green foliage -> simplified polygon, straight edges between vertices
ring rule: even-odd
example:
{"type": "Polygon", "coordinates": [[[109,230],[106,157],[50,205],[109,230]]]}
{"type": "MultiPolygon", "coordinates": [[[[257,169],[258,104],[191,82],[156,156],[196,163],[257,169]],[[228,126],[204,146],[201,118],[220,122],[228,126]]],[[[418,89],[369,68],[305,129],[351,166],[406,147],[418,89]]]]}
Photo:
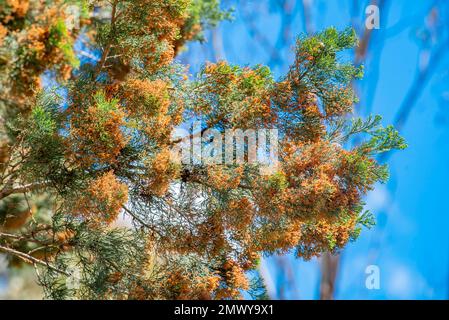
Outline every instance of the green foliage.
{"type": "Polygon", "coordinates": [[[34,142],[43,137],[55,134],[60,126],[59,121],[60,115],[58,111],[59,104],[58,103],[60,99],[56,94],[47,92],[43,92],[38,96],[38,100],[35,107],[32,110],[31,123],[33,129],[29,131],[37,135],[35,136],[30,135],[29,138],[31,143],[34,142]]]}
{"type": "Polygon", "coordinates": [[[195,82],[192,83],[191,92],[188,97],[192,104],[190,108],[198,114],[202,114],[204,121],[214,123],[215,128],[226,128],[232,126],[239,128],[250,128],[259,127],[261,123],[267,115],[262,112],[267,109],[270,97],[270,91],[273,87],[275,83],[272,74],[268,67],[258,65],[251,67],[243,67],[232,65],[222,61],[216,64],[208,64],[201,70],[195,82]]]}
{"type": "Polygon", "coordinates": [[[93,230],[84,224],[80,224],[74,221],[68,223],[63,219],[59,227],[62,231],[73,230],[75,234],[68,244],[76,250],[58,254],[55,266],[61,270],[71,271],[67,276],[58,272],[52,271],[47,272],[40,280],[50,298],[55,299],[68,299],[72,298],[83,299],[96,299],[107,295],[108,291],[112,289],[116,292],[125,294],[132,284],[137,279],[133,272],[138,273],[144,262],[142,254],[145,250],[145,241],[138,232],[123,228],[115,228],[110,230],[97,228],[93,230]],[[113,277],[118,274],[123,275],[115,281],[113,277]]]}
{"type": "MultiPolygon", "coordinates": [[[[217,26],[220,21],[226,20],[230,20],[232,17],[232,10],[224,11],[220,9],[220,0],[191,0],[188,10],[189,16],[183,28],[183,32],[188,32],[197,26],[201,26],[203,31],[206,28],[212,28],[217,26]]],[[[192,40],[204,41],[204,34],[202,30],[201,32],[197,33],[192,40]]]]}
{"type": "Polygon", "coordinates": [[[45,166],[57,162],[62,159],[62,141],[58,131],[62,128],[62,116],[59,109],[60,98],[53,92],[43,92],[37,97],[36,106],[31,110],[31,115],[27,120],[23,120],[19,127],[26,128],[22,133],[25,145],[30,148],[26,164],[30,166],[31,171],[37,170],[34,166],[45,166]]]}
{"type": "Polygon", "coordinates": [[[96,107],[101,113],[106,114],[112,111],[117,111],[118,109],[118,100],[116,99],[112,99],[108,100],[106,97],[105,93],[102,91],[97,91],[99,92],[95,93],[94,100],[96,107]]]}
{"type": "Polygon", "coordinates": [[[253,270],[255,271],[250,272],[251,280],[250,278],[250,283],[248,293],[251,297],[252,299],[257,300],[269,300],[269,297],[265,283],[263,278],[258,270],[253,270]]]}
{"type": "Polygon", "coordinates": [[[283,173],[277,172],[269,177],[268,183],[270,187],[275,189],[278,190],[282,190],[287,188],[288,186],[288,182],[286,177],[283,173]]]}
{"type": "Polygon", "coordinates": [[[372,212],[363,209],[364,203],[361,203],[356,210],[360,213],[357,219],[357,224],[353,231],[351,233],[350,238],[351,236],[351,241],[354,241],[359,237],[363,227],[370,229],[376,225],[376,221],[375,217],[372,212]]]}
{"type": "Polygon", "coordinates": [[[80,62],[76,55],[74,51],[73,46],[72,40],[68,33],[68,31],[64,20],[60,19],[51,27],[49,33],[49,44],[58,48],[61,50],[65,58],[72,67],[79,68],[80,62]]]}
{"type": "Polygon", "coordinates": [[[386,152],[395,149],[402,150],[406,148],[407,146],[403,137],[402,138],[394,127],[390,125],[385,128],[380,127],[370,133],[371,137],[370,140],[362,144],[359,148],[363,153],[373,154],[386,152]]]}
{"type": "Polygon", "coordinates": [[[310,37],[300,37],[297,42],[297,57],[304,62],[306,60],[311,62],[303,66],[305,70],[296,70],[301,72],[305,84],[313,88],[318,95],[324,95],[329,90],[328,87],[332,88],[336,83],[349,84],[354,78],[359,78],[363,75],[361,67],[357,67],[350,63],[341,63],[338,61],[337,54],[342,51],[356,46],[357,40],[354,29],[348,28],[343,32],[339,32],[334,28],[330,28],[322,32],[310,37]]]}
{"type": "Polygon", "coordinates": [[[370,116],[366,119],[358,118],[352,119],[350,123],[347,123],[345,119],[342,119],[333,123],[331,128],[327,134],[327,138],[332,141],[342,144],[348,142],[352,138],[368,138],[367,140],[360,144],[357,148],[361,154],[368,155],[373,155],[383,153],[395,149],[402,150],[408,147],[404,138],[400,136],[393,126],[382,127],[381,123],[382,117],[378,115],[374,116],[370,116]]]}

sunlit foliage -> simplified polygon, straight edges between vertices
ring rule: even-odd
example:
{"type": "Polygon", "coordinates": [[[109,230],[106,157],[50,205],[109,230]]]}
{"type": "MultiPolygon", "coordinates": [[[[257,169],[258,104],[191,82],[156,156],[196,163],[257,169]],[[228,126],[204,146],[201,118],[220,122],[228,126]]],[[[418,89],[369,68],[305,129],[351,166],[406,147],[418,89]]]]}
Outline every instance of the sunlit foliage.
{"type": "Polygon", "coordinates": [[[177,64],[173,59],[187,41],[201,40],[203,30],[229,17],[216,0],[116,0],[109,1],[0,0],[0,103],[2,116],[0,154],[0,251],[11,255],[11,265],[24,261],[36,265],[41,285],[49,298],[154,299],[216,299],[241,298],[243,292],[263,294],[263,285],[256,273],[262,255],[294,251],[298,257],[307,259],[327,251],[336,252],[358,236],[362,225],[371,226],[372,218],[363,208],[362,198],[376,183],[387,180],[388,171],[373,158],[378,153],[405,147],[404,141],[392,127],[381,127],[380,116],[354,120],[352,112],[356,97],[350,83],[362,75],[362,68],[343,61],[340,53],[358,45],[353,30],[338,31],[332,28],[312,36],[298,38],[294,63],[284,77],[276,80],[266,66],[240,67],[224,62],[206,63],[199,74],[189,77],[187,68],[177,64]],[[181,164],[173,161],[170,150],[180,142],[171,138],[173,129],[197,119],[203,119],[203,129],[279,129],[279,167],[276,172],[262,176],[257,164],[240,163],[223,165],[181,164]],[[79,8],[80,25],[72,30],[66,27],[67,6],[79,8]],[[43,89],[41,82],[44,72],[47,80],[57,81],[56,89],[43,89]],[[133,226],[119,226],[117,220],[123,215],[133,226]],[[355,136],[360,142],[352,146],[347,142],[355,136]]]}

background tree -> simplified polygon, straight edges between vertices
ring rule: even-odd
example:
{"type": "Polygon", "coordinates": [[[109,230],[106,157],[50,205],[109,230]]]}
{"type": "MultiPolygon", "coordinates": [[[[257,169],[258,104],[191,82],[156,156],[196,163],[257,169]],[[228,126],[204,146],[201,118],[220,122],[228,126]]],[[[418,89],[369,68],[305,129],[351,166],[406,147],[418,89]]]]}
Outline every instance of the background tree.
{"type": "Polygon", "coordinates": [[[274,298],[318,298],[320,290],[323,298],[438,298],[447,297],[446,265],[440,263],[437,271],[426,263],[430,258],[439,260],[448,249],[447,239],[442,235],[447,233],[446,204],[435,200],[443,195],[438,192],[418,197],[410,195],[422,194],[426,184],[416,184],[412,181],[427,181],[432,185],[444,185],[446,178],[443,174],[434,175],[431,171],[422,175],[421,168],[431,167],[440,173],[446,172],[446,161],[439,155],[447,153],[442,139],[436,137],[446,136],[447,78],[447,39],[448,3],[440,0],[423,3],[367,0],[348,1],[330,0],[301,0],[239,1],[228,0],[222,2],[235,8],[235,22],[226,22],[206,35],[209,41],[205,47],[190,43],[190,50],[181,56],[183,62],[196,66],[204,59],[213,60],[224,57],[236,64],[249,62],[267,64],[275,75],[284,74],[292,58],[291,50],[298,32],[311,33],[331,25],[342,27],[352,25],[359,38],[360,45],[346,52],[356,65],[363,63],[365,67],[365,77],[352,82],[360,101],[355,105],[356,114],[367,116],[372,112],[382,114],[386,123],[390,122],[407,137],[407,141],[414,147],[391,158],[394,152],[383,153],[379,158],[380,164],[388,160],[391,167],[391,176],[387,185],[379,187],[368,195],[368,205],[376,214],[377,226],[349,250],[337,255],[325,254],[319,259],[306,263],[294,259],[292,255],[276,255],[266,260],[263,265],[264,274],[273,281],[270,292],[274,298]],[[364,268],[371,264],[379,265],[383,273],[381,290],[366,290],[363,284],[364,268]],[[380,10],[380,29],[365,29],[366,9],[368,5],[377,5],[380,10]],[[422,248],[409,248],[407,242],[419,235],[422,248]],[[430,214],[422,215],[433,203],[437,207],[430,214]],[[400,286],[396,279],[408,280],[400,286]],[[440,239],[431,240],[433,234],[440,239]],[[230,36],[238,32],[238,37],[230,36]]]}
{"type": "Polygon", "coordinates": [[[362,75],[362,68],[343,60],[341,52],[358,44],[355,33],[349,29],[340,32],[332,28],[297,40],[294,61],[286,75],[277,81],[266,66],[241,67],[222,62],[205,64],[197,75],[190,76],[186,67],[175,62],[174,58],[186,41],[202,39],[202,29],[230,16],[221,10],[217,1],[158,0],[66,1],[6,1],[1,5],[0,52],[2,116],[0,250],[9,256],[11,265],[22,261],[33,264],[48,298],[115,298],[122,299],[239,298],[245,291],[255,297],[263,297],[265,293],[257,268],[261,255],[295,250],[297,257],[309,258],[328,251],[335,252],[359,235],[361,225],[372,225],[371,215],[363,210],[362,196],[378,181],[386,181],[387,169],[374,160],[376,154],[406,146],[393,127],[382,128],[379,116],[370,116],[365,120],[350,117],[356,98],[351,82],[362,75]],[[179,164],[170,157],[170,151],[182,141],[171,139],[173,129],[197,119],[203,120],[202,132],[211,129],[219,130],[275,128],[279,130],[280,169],[271,175],[261,175],[257,164],[235,162],[227,165],[179,164]],[[81,19],[79,28],[71,30],[66,27],[67,5],[78,7],[81,19]],[[121,213],[133,220],[133,227],[118,227],[115,222],[121,213]],[[360,137],[359,143],[347,150],[342,146],[355,135],[360,137]],[[40,79],[56,81],[54,88],[41,89],[40,79]]]}

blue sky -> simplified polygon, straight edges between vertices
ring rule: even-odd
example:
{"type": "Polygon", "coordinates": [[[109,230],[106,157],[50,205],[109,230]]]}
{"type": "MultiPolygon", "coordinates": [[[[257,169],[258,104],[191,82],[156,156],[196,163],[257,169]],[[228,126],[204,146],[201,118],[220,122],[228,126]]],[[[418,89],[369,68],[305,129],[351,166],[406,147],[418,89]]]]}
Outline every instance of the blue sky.
{"type": "MultiPolygon", "coordinates": [[[[409,146],[407,150],[394,153],[388,160],[391,172],[391,179],[387,184],[379,186],[366,197],[367,207],[377,216],[377,226],[370,230],[364,230],[357,242],[349,244],[343,252],[337,282],[336,299],[447,299],[449,295],[449,213],[448,192],[445,185],[449,178],[449,125],[447,111],[449,104],[449,47],[446,40],[447,51],[416,101],[409,118],[401,132],[409,146]],[[381,285],[379,290],[368,290],[365,286],[365,268],[372,264],[380,267],[381,285]]],[[[364,115],[370,112],[382,115],[384,125],[392,123],[399,108],[413,82],[418,65],[425,63],[426,55],[419,49],[424,46],[416,38],[425,23],[430,7],[436,3],[442,9],[439,13],[439,22],[448,26],[449,4],[442,1],[425,1],[389,0],[388,14],[381,19],[381,29],[373,31],[373,37],[365,66],[366,76],[359,84],[362,100],[357,112],[364,115]]],[[[277,40],[280,27],[280,11],[273,5],[274,1],[246,1],[246,11],[242,10],[243,4],[237,1],[224,1],[224,7],[235,6],[234,21],[222,23],[216,32],[222,36],[222,57],[233,63],[242,65],[263,63],[270,66],[277,77],[284,74],[293,58],[292,49],[296,35],[304,31],[301,8],[297,5],[294,9],[290,35],[281,41],[277,40]],[[265,41],[271,44],[280,57],[277,63],[270,58],[265,45],[260,45],[247,29],[253,23],[265,41]]],[[[283,297],[297,299],[314,299],[318,297],[319,287],[319,260],[305,262],[287,256],[267,259],[263,264],[271,295],[275,298],[280,298],[280,288],[284,286],[283,297]],[[285,286],[289,279],[294,282],[294,286],[285,286]]],[[[316,0],[311,2],[314,27],[317,32],[331,25],[341,29],[350,26],[351,0],[316,0]]],[[[210,41],[203,45],[193,43],[181,57],[181,61],[190,63],[194,73],[205,60],[213,61],[215,57],[210,49],[213,45],[210,41]]],[[[367,1],[359,1],[358,17],[362,18],[367,1]]]]}

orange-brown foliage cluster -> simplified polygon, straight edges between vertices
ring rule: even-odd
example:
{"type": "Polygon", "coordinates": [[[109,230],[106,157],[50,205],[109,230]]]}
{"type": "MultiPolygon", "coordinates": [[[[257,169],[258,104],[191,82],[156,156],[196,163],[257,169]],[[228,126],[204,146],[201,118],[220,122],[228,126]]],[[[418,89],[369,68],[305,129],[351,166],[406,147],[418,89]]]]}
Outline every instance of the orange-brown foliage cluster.
{"type": "Polygon", "coordinates": [[[30,107],[28,101],[40,88],[40,76],[47,69],[54,69],[59,79],[69,79],[72,68],[77,62],[73,52],[72,43],[74,36],[64,25],[64,21],[67,17],[63,1],[55,1],[60,5],[48,7],[43,1],[8,0],[5,7],[0,9],[0,45],[4,45],[6,35],[11,39],[10,52],[18,57],[8,63],[14,62],[15,66],[7,64],[3,68],[11,68],[8,85],[10,89],[8,99],[12,100],[25,110],[30,107]],[[18,20],[28,20],[23,23],[12,23],[18,20]]]}
{"type": "Polygon", "coordinates": [[[249,290],[249,282],[245,274],[245,270],[234,261],[228,260],[222,265],[223,271],[222,280],[225,285],[217,290],[215,294],[215,298],[220,299],[239,298],[241,295],[241,290],[249,290]]]}
{"type": "Polygon", "coordinates": [[[122,84],[122,88],[119,92],[126,108],[130,122],[130,126],[134,125],[138,129],[145,133],[147,138],[163,145],[169,143],[171,132],[174,126],[180,124],[183,110],[182,103],[177,103],[177,108],[174,110],[170,110],[170,105],[172,102],[169,92],[169,84],[161,80],[152,81],[135,79],[131,78],[122,84]]]}
{"type": "Polygon", "coordinates": [[[89,183],[88,187],[84,190],[82,194],[76,201],[71,211],[73,215],[84,219],[89,223],[94,224],[109,224],[115,221],[121,209],[128,199],[128,190],[127,186],[119,181],[112,171],[109,171],[89,183]]]}
{"type": "Polygon", "coordinates": [[[126,38],[136,39],[138,44],[129,45],[126,40],[118,42],[118,48],[128,59],[132,59],[136,55],[144,59],[145,67],[149,72],[153,72],[168,64],[173,60],[175,52],[174,44],[178,37],[186,16],[185,12],[181,8],[186,7],[187,3],[179,0],[176,6],[167,4],[171,1],[137,0],[126,6],[122,14],[128,19],[125,21],[117,21],[117,31],[125,30],[126,38]],[[135,26],[130,29],[130,21],[134,22],[135,26]],[[141,14],[145,12],[151,12],[151,14],[141,14]]]}
{"type": "Polygon", "coordinates": [[[204,82],[200,88],[200,93],[197,98],[195,105],[196,111],[204,116],[208,117],[208,125],[213,126],[219,122],[225,125],[243,129],[252,128],[271,125],[276,120],[277,116],[272,108],[270,86],[271,78],[265,74],[266,70],[261,67],[250,68],[246,67],[241,69],[236,67],[232,67],[227,63],[222,61],[217,63],[211,63],[207,64],[203,71],[204,82]],[[225,100],[231,94],[238,94],[232,102],[225,100]]]}
{"type": "Polygon", "coordinates": [[[8,32],[8,29],[7,28],[0,24],[0,46],[2,45],[5,38],[8,32]]]}
{"type": "Polygon", "coordinates": [[[166,149],[163,149],[152,158],[146,166],[146,179],[145,193],[152,195],[163,196],[167,192],[170,185],[179,175],[179,169],[175,164],[171,162],[171,157],[170,150],[166,149]]]}
{"type": "Polygon", "coordinates": [[[27,13],[29,9],[30,4],[30,0],[6,0],[6,4],[10,7],[11,13],[11,15],[6,18],[5,17],[5,22],[7,22],[15,16],[19,18],[23,18],[27,13]]]}
{"type": "Polygon", "coordinates": [[[69,152],[69,156],[73,158],[75,162],[83,167],[87,167],[96,164],[111,164],[115,162],[120,152],[126,144],[126,139],[121,128],[125,123],[124,121],[125,113],[115,100],[111,100],[107,101],[103,92],[96,93],[96,100],[85,110],[76,110],[73,114],[70,125],[70,135],[66,142],[69,152]]]}
{"type": "Polygon", "coordinates": [[[210,165],[207,169],[207,184],[214,189],[221,191],[229,190],[238,188],[243,174],[243,167],[239,166],[235,168],[226,169],[221,165],[210,165]]]}

